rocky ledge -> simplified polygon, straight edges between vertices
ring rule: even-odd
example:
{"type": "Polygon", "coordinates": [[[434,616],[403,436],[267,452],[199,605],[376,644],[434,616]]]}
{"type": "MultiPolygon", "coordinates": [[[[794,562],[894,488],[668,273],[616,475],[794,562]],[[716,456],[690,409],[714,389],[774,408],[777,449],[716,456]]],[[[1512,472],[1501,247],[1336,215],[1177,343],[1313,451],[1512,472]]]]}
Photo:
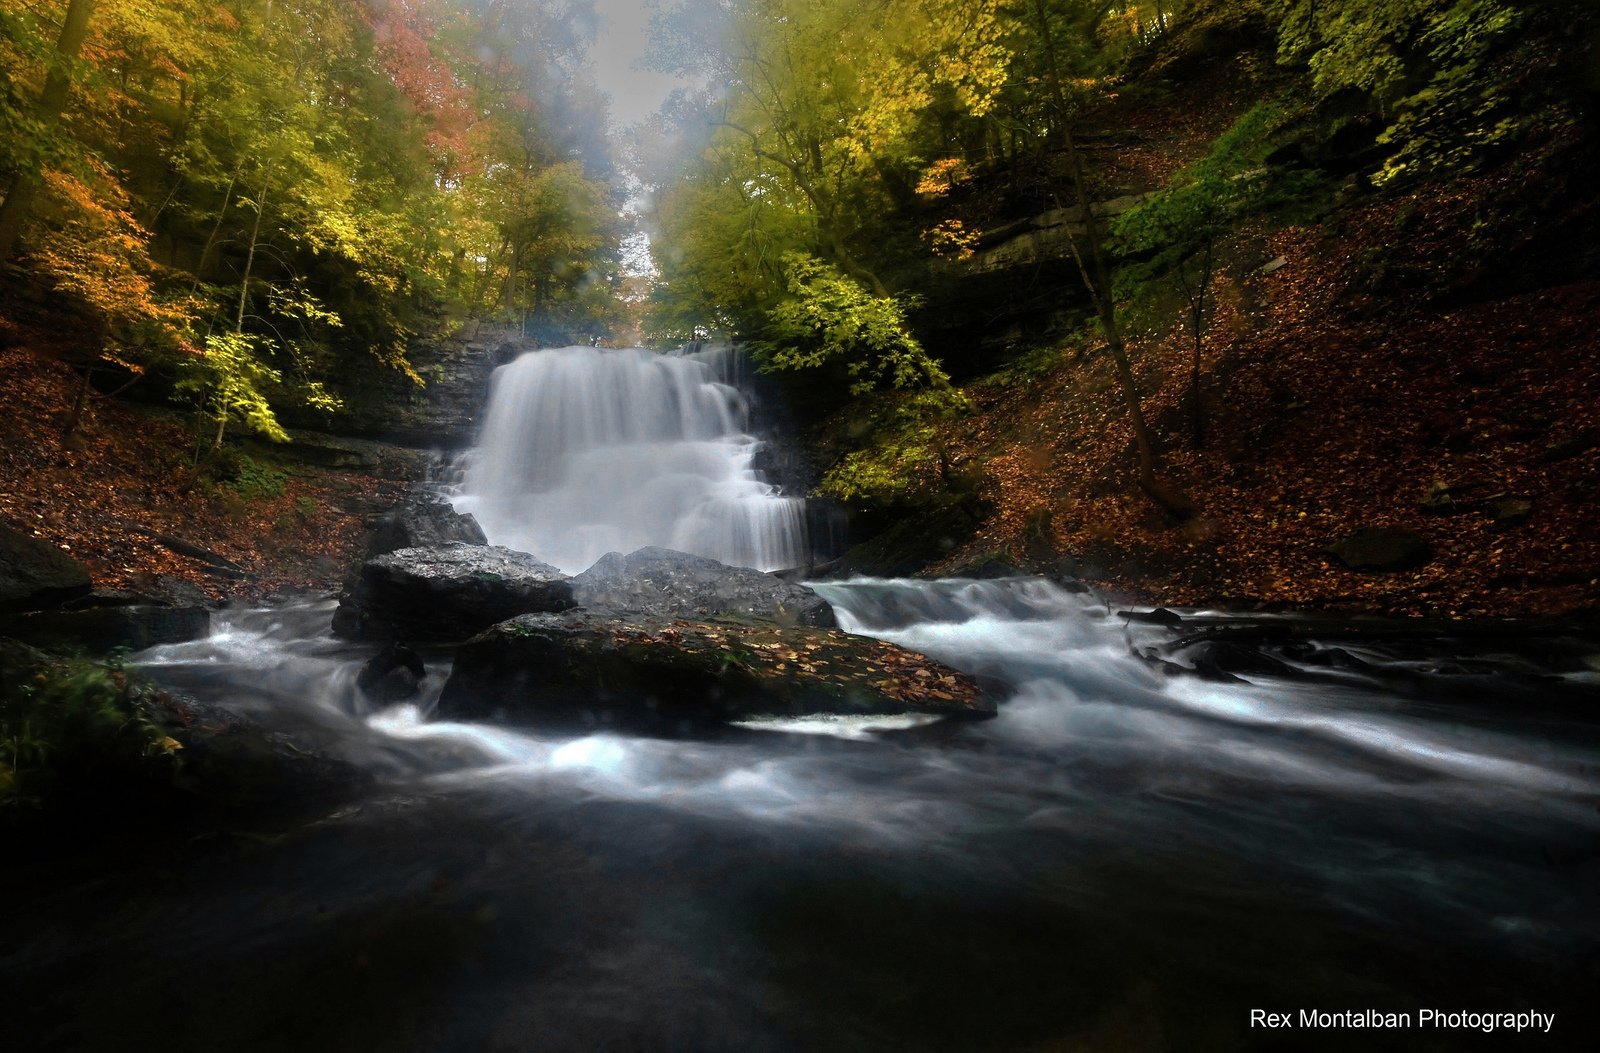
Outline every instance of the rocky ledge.
{"type": "Polygon", "coordinates": [[[769,619],[778,624],[829,627],[837,625],[830,605],[809,588],[754,569],[733,567],[708,558],[658,547],[647,547],[626,555],[608,553],[571,581],[575,601],[586,609],[632,616],[659,617],[706,617],[728,615],[769,619]]]}
{"type": "Polygon", "coordinates": [[[576,605],[568,577],[555,568],[527,554],[499,546],[450,544],[397,550],[364,562],[334,615],[333,630],[336,634],[350,639],[447,643],[463,640],[500,621],[525,613],[562,611],[576,605]]]}
{"type": "MultiPolygon", "coordinates": [[[[570,729],[614,728],[676,735],[727,721],[760,716],[927,713],[954,716],[989,716],[994,708],[970,679],[917,653],[837,630],[831,607],[810,589],[769,574],[659,547],[606,555],[581,574],[569,578],[530,555],[498,547],[450,544],[405,548],[370,559],[361,567],[334,618],[334,632],[356,639],[461,644],[439,707],[444,715],[570,729]]],[[[393,661],[371,675],[391,677],[393,661]]]]}
{"type": "Polygon", "coordinates": [[[583,611],[524,615],[497,625],[462,646],[439,704],[442,715],[574,730],[614,729],[680,735],[723,722],[759,716],[926,713],[966,717],[990,716],[995,708],[970,679],[919,654],[886,643],[832,629],[754,619],[639,616],[625,618],[583,611]]]}

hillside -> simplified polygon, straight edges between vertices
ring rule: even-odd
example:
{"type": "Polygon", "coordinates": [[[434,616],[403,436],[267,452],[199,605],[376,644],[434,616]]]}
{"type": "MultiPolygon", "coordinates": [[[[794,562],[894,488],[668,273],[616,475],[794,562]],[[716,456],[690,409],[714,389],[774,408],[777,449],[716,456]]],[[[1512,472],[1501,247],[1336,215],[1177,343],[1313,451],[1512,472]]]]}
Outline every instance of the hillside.
{"type": "MultiPolygon", "coordinates": [[[[1216,241],[1198,364],[1203,436],[1197,447],[1193,433],[1194,333],[1174,270],[1147,266],[1123,289],[1133,369],[1170,480],[1200,508],[1181,523],[1138,491],[1132,433],[1103,339],[1087,322],[1082,286],[1061,285],[1063,265],[1041,260],[1036,271],[1062,288],[1052,310],[1025,309],[1000,322],[1013,336],[961,365],[967,410],[930,415],[883,395],[870,415],[854,409],[814,432],[818,472],[893,475],[895,488],[835,486],[871,539],[845,556],[846,567],[882,573],[1020,570],[1077,576],[1160,603],[1330,608],[1448,616],[1592,615],[1600,601],[1600,542],[1593,529],[1600,492],[1600,271],[1594,254],[1596,154],[1590,125],[1544,127],[1475,170],[1373,185],[1369,177],[1386,154],[1371,127],[1360,137],[1313,107],[1285,119],[1262,150],[1280,170],[1312,174],[1303,196],[1239,216],[1216,241]],[[1352,570],[1326,549],[1362,528],[1399,531],[1411,539],[1396,571],[1352,570]],[[875,422],[862,454],[860,448],[863,417],[875,422]]],[[[1103,195],[1157,193],[1214,149],[1219,136],[1251,108],[1305,91],[1254,33],[1219,34],[1198,22],[1151,51],[1079,132],[1098,149],[1103,195]]],[[[987,195],[981,180],[965,192],[980,230],[987,195]]]]}

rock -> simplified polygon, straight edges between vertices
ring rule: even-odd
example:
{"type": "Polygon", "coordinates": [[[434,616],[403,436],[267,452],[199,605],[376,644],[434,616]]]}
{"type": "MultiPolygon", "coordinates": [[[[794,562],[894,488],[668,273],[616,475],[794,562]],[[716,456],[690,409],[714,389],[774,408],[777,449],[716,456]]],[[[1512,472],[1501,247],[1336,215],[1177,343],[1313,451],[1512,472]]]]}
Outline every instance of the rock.
{"type": "Polygon", "coordinates": [[[315,742],[273,731],[244,715],[175,692],[163,691],[153,699],[154,715],[181,745],[181,763],[173,780],[176,787],[212,809],[287,812],[319,808],[363,794],[374,781],[372,774],[315,742]]]}
{"type": "Polygon", "coordinates": [[[426,497],[418,497],[404,502],[385,513],[374,526],[368,542],[365,559],[369,560],[402,549],[427,547],[451,543],[487,546],[487,537],[473,516],[458,512],[446,502],[426,497]]]}
{"type": "Polygon", "coordinates": [[[500,547],[452,544],[401,549],[365,562],[333,615],[333,632],[346,638],[385,641],[398,639],[443,642],[461,641],[497,623],[522,613],[559,611],[574,607],[572,586],[565,574],[527,554],[500,547]]]}
{"type": "Polygon", "coordinates": [[[139,650],[162,644],[179,643],[206,637],[209,632],[210,610],[200,606],[172,606],[148,602],[118,602],[129,597],[107,596],[105,604],[74,609],[25,613],[11,617],[0,631],[46,648],[104,653],[120,647],[139,650]]]}
{"type": "Polygon", "coordinates": [[[1263,265],[1258,269],[1258,273],[1262,275],[1269,275],[1274,273],[1285,266],[1288,262],[1286,258],[1282,256],[1277,256],[1263,265]]]}
{"type": "Polygon", "coordinates": [[[1118,616],[1129,622],[1174,627],[1183,625],[1183,616],[1165,608],[1157,608],[1148,612],[1141,612],[1125,610],[1118,611],[1118,616]]]}
{"type": "Polygon", "coordinates": [[[384,705],[402,701],[414,697],[426,676],[426,669],[421,658],[414,650],[397,643],[391,643],[365,664],[357,677],[357,687],[373,702],[384,705]]]}
{"type": "Polygon", "coordinates": [[[50,543],[0,524],[0,609],[25,610],[40,608],[90,591],[91,579],[87,568],[50,543]]]}
{"type": "Polygon", "coordinates": [[[747,717],[921,712],[964,717],[990,716],[995,708],[968,677],[894,645],[823,628],[723,619],[647,617],[622,621],[586,610],[524,616],[503,622],[461,646],[439,704],[441,714],[460,719],[487,719],[568,730],[623,729],[661,734],[680,734],[747,717]]]}
{"type": "Polygon", "coordinates": [[[1322,550],[1351,569],[1361,571],[1394,572],[1412,569],[1426,564],[1433,556],[1432,547],[1418,535],[1402,530],[1369,526],[1360,528],[1322,550]]]}
{"type": "Polygon", "coordinates": [[[1441,480],[1436,479],[1430,485],[1424,496],[1419,502],[1418,508],[1425,513],[1433,515],[1448,515],[1463,511],[1450,487],[1441,480]]]}
{"type": "Polygon", "coordinates": [[[1525,498],[1512,496],[1504,496],[1491,502],[1488,508],[1493,520],[1489,528],[1496,531],[1508,530],[1526,523],[1531,516],[1533,505],[1531,501],[1525,498]]]}
{"type": "Polygon", "coordinates": [[[1600,446],[1600,428],[1586,428],[1564,438],[1550,443],[1541,454],[1540,461],[1544,463],[1555,463],[1572,458],[1600,446]]]}
{"type": "Polygon", "coordinates": [[[1175,656],[1179,655],[1188,660],[1193,671],[1204,677],[1222,680],[1237,680],[1237,674],[1289,677],[1296,673],[1293,667],[1256,647],[1223,638],[1212,638],[1188,642],[1175,651],[1175,656]]]}
{"type": "Polygon", "coordinates": [[[718,615],[748,616],[773,620],[781,624],[830,627],[836,624],[832,608],[809,588],[760,571],[729,566],[712,559],[657,547],[647,547],[628,554],[608,553],[587,570],[570,580],[575,601],[587,609],[627,614],[631,616],[702,618],[718,615]]]}

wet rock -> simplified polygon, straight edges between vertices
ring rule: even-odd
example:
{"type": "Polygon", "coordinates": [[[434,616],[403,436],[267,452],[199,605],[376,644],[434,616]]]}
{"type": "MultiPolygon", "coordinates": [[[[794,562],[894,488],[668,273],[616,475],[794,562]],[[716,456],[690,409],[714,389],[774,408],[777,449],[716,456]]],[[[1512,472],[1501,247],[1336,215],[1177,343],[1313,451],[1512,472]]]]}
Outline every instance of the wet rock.
{"type": "Polygon", "coordinates": [[[88,569],[51,543],[0,524],[0,609],[26,610],[47,606],[90,590],[91,581],[88,569]]]}
{"type": "Polygon", "coordinates": [[[104,653],[120,647],[134,650],[204,638],[209,632],[210,611],[202,606],[173,606],[149,602],[145,598],[113,595],[104,598],[106,603],[77,609],[34,612],[11,616],[0,631],[38,646],[58,650],[81,650],[93,653],[104,653]]]}
{"type": "Polygon", "coordinates": [[[500,547],[455,544],[401,549],[368,561],[361,567],[333,617],[333,632],[349,639],[452,642],[463,640],[503,620],[525,613],[561,611],[575,606],[570,580],[558,570],[527,554],[500,547]]]}
{"type": "Polygon", "coordinates": [[[922,713],[970,717],[992,715],[994,706],[969,678],[920,655],[886,643],[830,629],[732,619],[637,617],[625,621],[584,610],[563,613],[524,615],[497,625],[461,646],[439,704],[441,713],[459,719],[487,719],[568,730],[621,729],[668,735],[690,733],[731,720],[759,716],[922,713]]]}
{"type": "Polygon", "coordinates": [[[452,543],[487,546],[487,538],[474,517],[469,514],[461,513],[443,501],[420,496],[411,499],[386,512],[376,523],[369,538],[365,559],[371,559],[403,549],[428,547],[452,543]]]}
{"type": "Polygon", "coordinates": [[[181,763],[173,780],[175,786],[211,808],[286,811],[324,805],[358,795],[374,782],[371,773],[326,751],[301,736],[290,738],[238,713],[174,692],[162,692],[155,700],[153,717],[181,743],[181,763]]]}
{"type": "Polygon", "coordinates": [[[1491,529],[1497,531],[1509,530],[1527,522],[1532,514],[1533,504],[1529,499],[1513,496],[1505,496],[1490,502],[1489,511],[1492,517],[1491,529]]]}
{"type": "Polygon", "coordinates": [[[413,649],[397,643],[391,643],[366,663],[357,677],[357,687],[373,702],[381,706],[415,698],[426,675],[426,668],[420,656],[413,649]]]}
{"type": "Polygon", "coordinates": [[[1147,612],[1143,612],[1124,610],[1118,612],[1118,616],[1131,623],[1150,624],[1172,627],[1183,625],[1183,617],[1165,608],[1157,608],[1147,612]]]}
{"type": "Polygon", "coordinates": [[[1433,549],[1422,537],[1407,531],[1380,527],[1362,527],[1324,549],[1325,553],[1332,556],[1351,569],[1360,571],[1395,572],[1413,569],[1424,565],[1432,559],[1433,549]]]}
{"type": "Polygon", "coordinates": [[[631,616],[704,618],[720,614],[771,619],[780,624],[830,627],[836,624],[831,606],[809,588],[760,571],[729,566],[712,559],[657,547],[647,547],[628,554],[608,553],[587,570],[571,579],[573,599],[586,609],[627,614],[631,616]]]}
{"type": "Polygon", "coordinates": [[[1215,679],[1237,679],[1237,674],[1289,677],[1295,675],[1295,669],[1283,661],[1249,644],[1223,638],[1201,640],[1183,645],[1173,653],[1188,661],[1194,672],[1215,679]]]}

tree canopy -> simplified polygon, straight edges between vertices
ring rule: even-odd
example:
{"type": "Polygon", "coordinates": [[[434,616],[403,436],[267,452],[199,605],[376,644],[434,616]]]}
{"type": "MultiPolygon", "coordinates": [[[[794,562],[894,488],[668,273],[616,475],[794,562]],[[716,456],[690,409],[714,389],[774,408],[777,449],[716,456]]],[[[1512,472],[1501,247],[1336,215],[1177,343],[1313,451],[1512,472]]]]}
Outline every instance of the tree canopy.
{"type": "Polygon", "coordinates": [[[593,336],[608,326],[621,236],[603,103],[578,62],[595,20],[585,0],[507,5],[483,0],[240,0],[220,5],[183,0],[49,0],[0,11],[0,253],[43,286],[68,297],[104,328],[103,356],[130,369],[168,362],[225,428],[230,420],[276,435],[272,407],[299,403],[331,408],[371,370],[408,372],[406,338],[441,312],[501,313],[548,335],[593,336]]]}

